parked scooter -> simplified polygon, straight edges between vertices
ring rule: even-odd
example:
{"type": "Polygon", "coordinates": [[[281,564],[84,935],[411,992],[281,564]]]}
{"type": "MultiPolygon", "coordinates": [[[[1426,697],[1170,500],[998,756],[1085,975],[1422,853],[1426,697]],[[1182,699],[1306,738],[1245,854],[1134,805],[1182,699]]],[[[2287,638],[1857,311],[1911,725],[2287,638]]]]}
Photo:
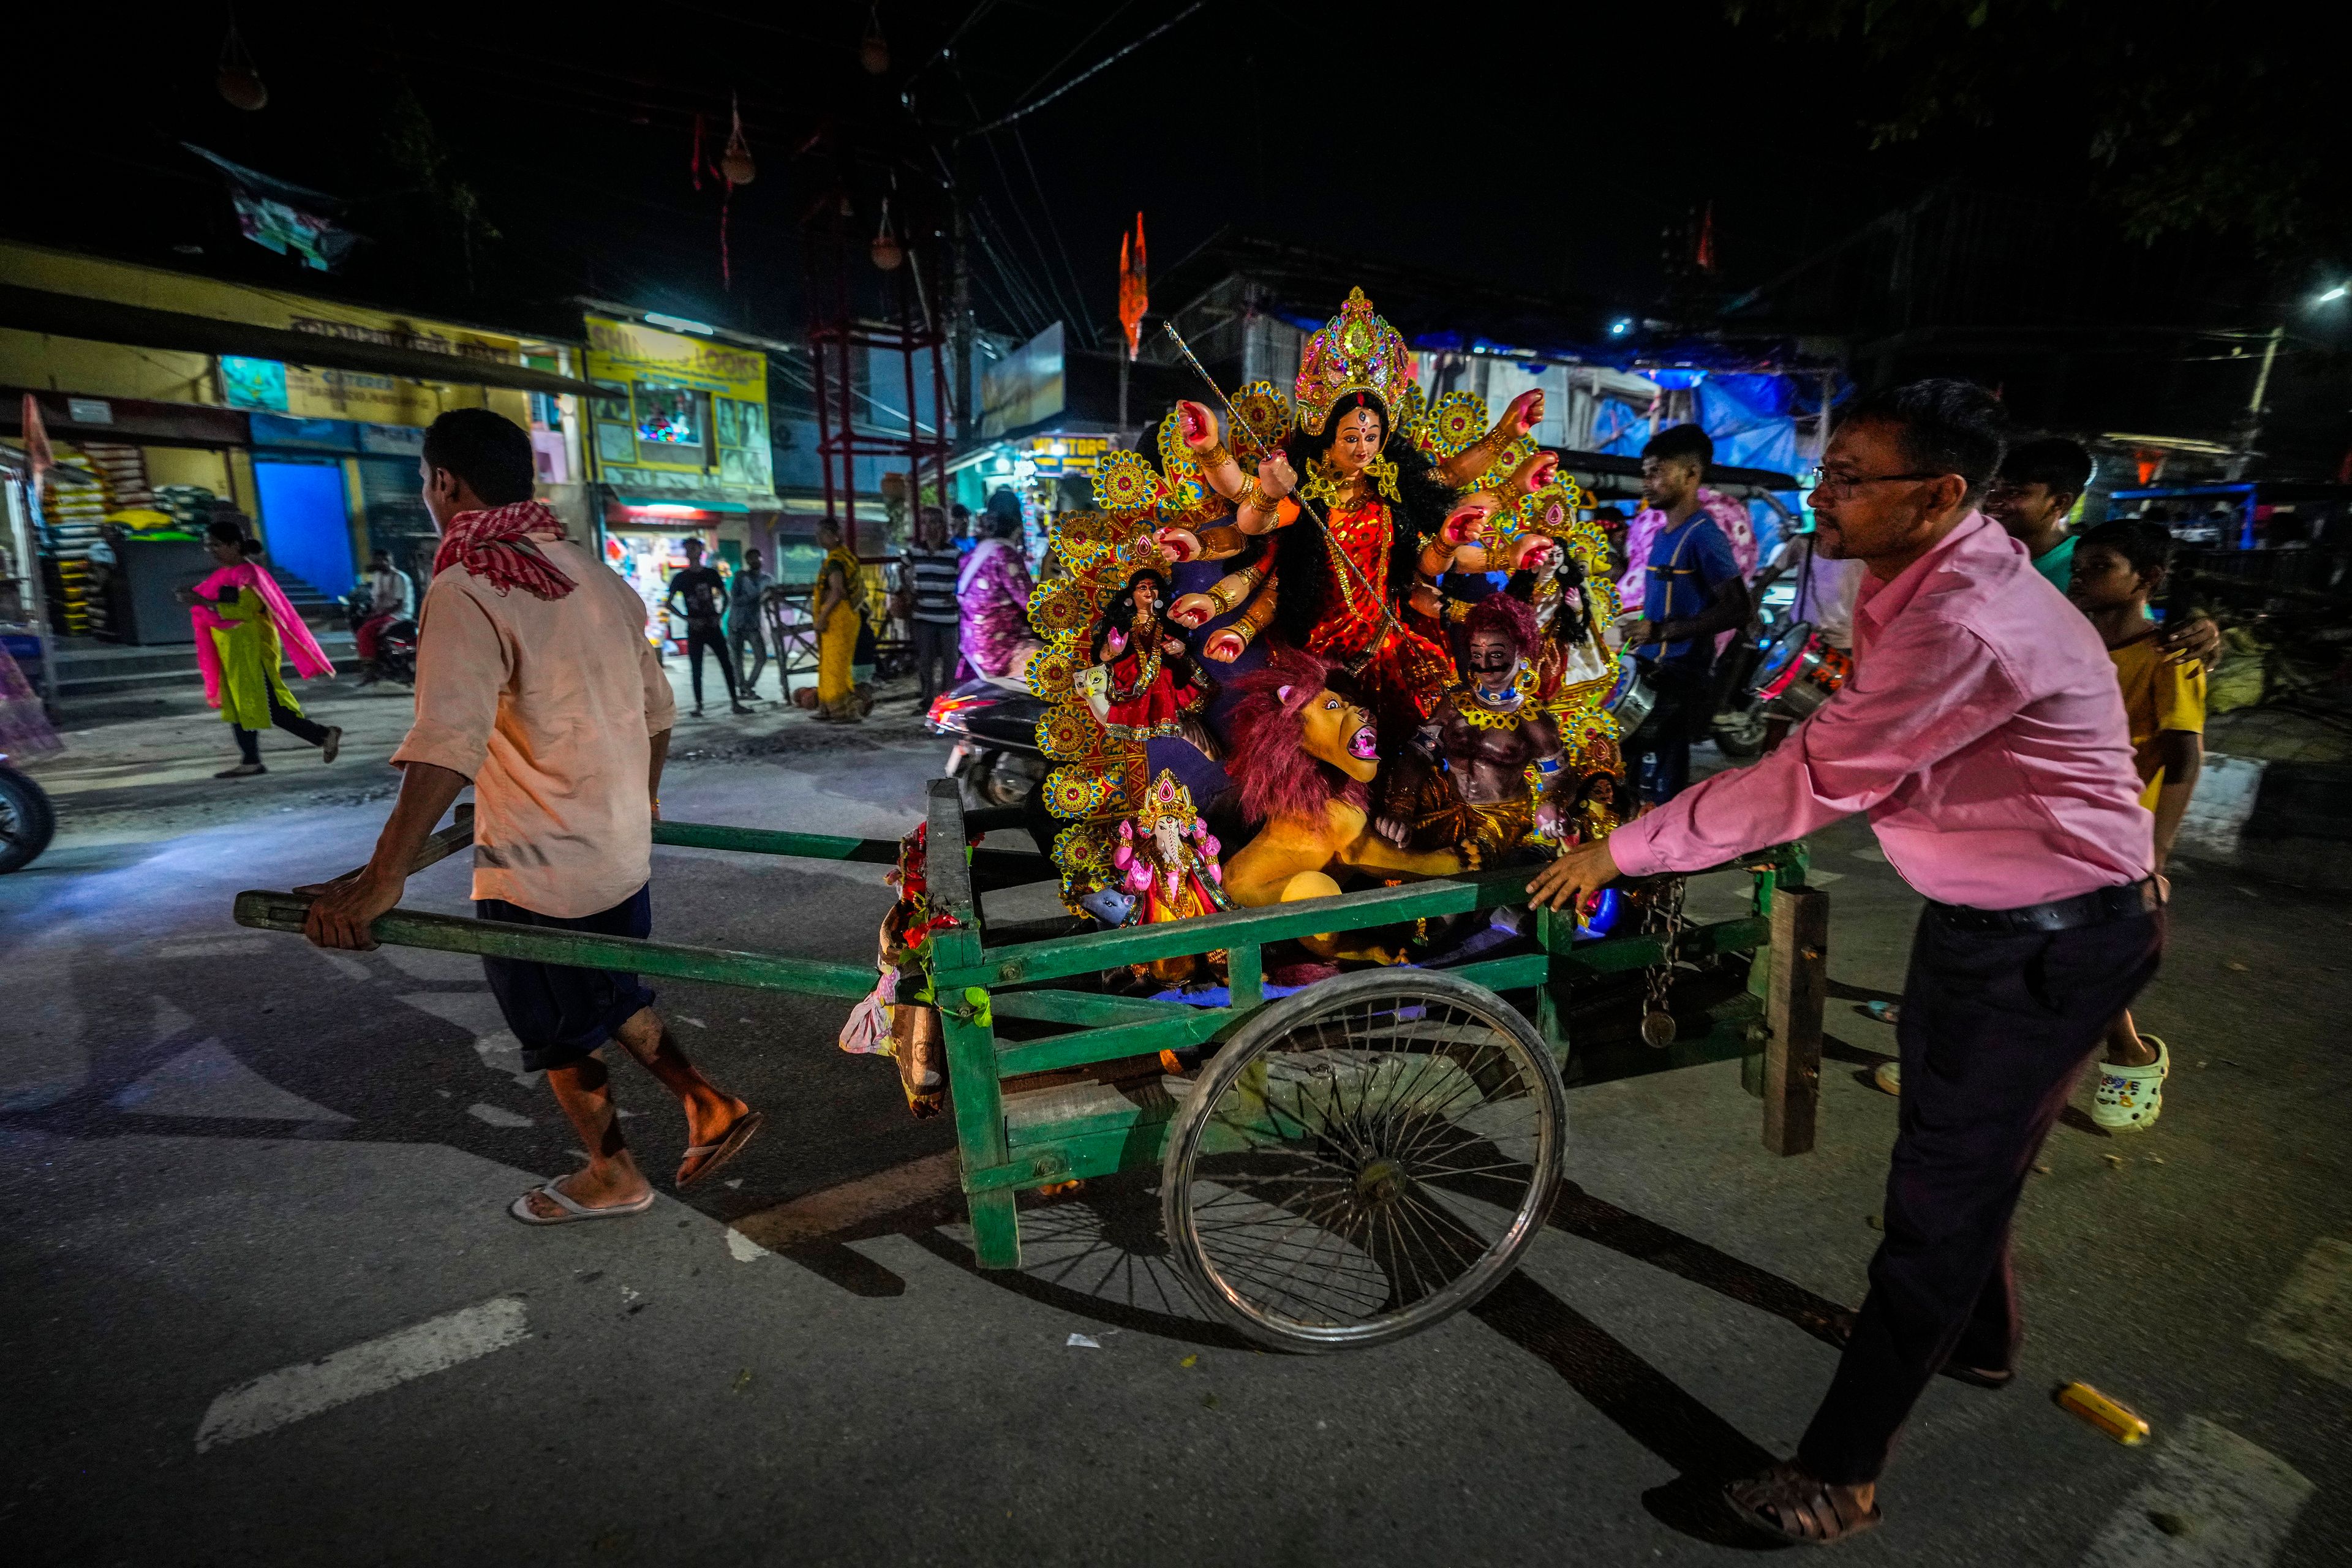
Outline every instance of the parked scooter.
{"type": "Polygon", "coordinates": [[[48,796],[30,776],[8,764],[6,753],[0,753],[0,875],[26,868],[47,847],[55,833],[55,813],[48,796]]]}
{"type": "MultiPolygon", "coordinates": [[[[377,679],[411,686],[415,685],[417,629],[415,619],[404,617],[389,621],[376,638],[377,651],[373,675],[377,679]]],[[[363,584],[342,601],[342,612],[348,627],[353,632],[374,613],[369,587],[363,584]]]]}
{"type": "Polygon", "coordinates": [[[965,682],[935,699],[925,719],[928,731],[956,739],[945,773],[957,781],[966,809],[1024,805],[1049,771],[1036,740],[1035,726],[1046,705],[1030,693],[1011,691],[982,679],[965,682]]]}

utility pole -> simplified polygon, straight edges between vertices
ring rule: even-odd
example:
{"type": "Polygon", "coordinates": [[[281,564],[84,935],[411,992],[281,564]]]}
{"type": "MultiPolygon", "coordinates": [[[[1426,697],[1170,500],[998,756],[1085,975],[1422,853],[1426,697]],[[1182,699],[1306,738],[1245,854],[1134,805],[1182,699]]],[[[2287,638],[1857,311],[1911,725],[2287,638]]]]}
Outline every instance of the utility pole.
{"type": "Polygon", "coordinates": [[[951,194],[952,229],[951,342],[958,428],[954,436],[958,444],[967,446],[977,439],[981,422],[972,377],[972,317],[969,246],[969,224],[965,208],[962,151],[959,141],[950,174],[954,183],[951,194]]]}
{"type": "Polygon", "coordinates": [[[2264,403],[2275,357],[2283,341],[2284,326],[2281,322],[2268,335],[2253,390],[2245,412],[2240,422],[2240,453],[2231,458],[2229,468],[2229,478],[2233,480],[2242,477],[2244,468],[2251,462],[2261,431],[2264,403]]]}

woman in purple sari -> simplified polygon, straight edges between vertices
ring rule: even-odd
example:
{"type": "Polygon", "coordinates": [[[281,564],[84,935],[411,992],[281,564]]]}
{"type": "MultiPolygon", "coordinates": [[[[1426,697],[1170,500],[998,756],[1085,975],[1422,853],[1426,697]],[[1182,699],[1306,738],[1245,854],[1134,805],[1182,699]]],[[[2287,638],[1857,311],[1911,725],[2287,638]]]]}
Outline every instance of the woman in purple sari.
{"type": "Polygon", "coordinates": [[[958,579],[961,654],[957,678],[960,682],[977,677],[1015,690],[1027,690],[1026,669],[1042,645],[1030,632],[1026,617],[1033,584],[1017,542],[1022,524],[1017,510],[989,512],[990,536],[982,540],[964,560],[958,579]]]}

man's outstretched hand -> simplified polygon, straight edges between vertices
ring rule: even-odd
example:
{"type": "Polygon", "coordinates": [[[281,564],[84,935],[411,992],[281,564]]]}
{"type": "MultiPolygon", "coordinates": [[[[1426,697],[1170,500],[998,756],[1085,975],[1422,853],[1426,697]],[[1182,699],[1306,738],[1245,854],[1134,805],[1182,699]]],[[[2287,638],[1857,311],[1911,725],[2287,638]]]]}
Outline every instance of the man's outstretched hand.
{"type": "Polygon", "coordinates": [[[370,932],[373,921],[396,906],[404,889],[404,881],[377,878],[371,870],[365,869],[324,885],[313,901],[305,921],[305,936],[319,947],[359,951],[373,950],[378,945],[370,932]]]}
{"type": "Polygon", "coordinates": [[[1605,839],[1569,847],[1528,885],[1532,907],[1577,910],[1584,900],[1621,875],[1605,839]]]}

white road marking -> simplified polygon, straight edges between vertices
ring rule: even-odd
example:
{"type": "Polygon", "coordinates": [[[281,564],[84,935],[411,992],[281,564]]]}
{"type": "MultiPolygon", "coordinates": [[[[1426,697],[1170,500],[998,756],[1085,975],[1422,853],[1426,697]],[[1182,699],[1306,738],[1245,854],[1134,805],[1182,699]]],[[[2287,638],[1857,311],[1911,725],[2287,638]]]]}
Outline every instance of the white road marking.
{"type": "Polygon", "coordinates": [[[2081,1561],[2084,1568],[2261,1568],[2272,1561],[2312,1491],[2314,1484],[2274,1456],[2210,1421],[2189,1415],[2169,1438],[2159,1430],[2152,1459],[2158,1475],[2135,1490],[2107,1521],[2081,1561]],[[2158,1522],[2159,1516],[2181,1532],[2172,1534],[2158,1522]]]}
{"type": "Polygon", "coordinates": [[[268,937],[255,936],[211,939],[180,942],[162,947],[156,956],[165,959],[221,956],[261,952],[274,945],[268,937]]]}
{"type": "Polygon", "coordinates": [[[1888,863],[1886,855],[1878,846],[1873,844],[1848,851],[1852,858],[1868,862],[1882,864],[1888,863]]]}
{"type": "Polygon", "coordinates": [[[498,1107],[478,1102],[467,1107],[467,1114],[495,1128],[507,1129],[527,1128],[533,1125],[531,1120],[498,1107]]]}
{"type": "Polygon", "coordinates": [[[2310,1250],[2248,1338],[2252,1343],[2341,1385],[2352,1386],[2352,1242],[2323,1237],[2310,1250]]]}
{"type": "Polygon", "coordinates": [[[196,1451],[249,1437],[503,1349],[529,1337],[525,1305],[520,1298],[501,1296],[331,1353],[317,1361],[283,1368],[226,1391],[211,1403],[194,1436],[196,1451]]]}
{"type": "Polygon", "coordinates": [[[729,1251],[737,1261],[748,1263],[755,1262],[771,1255],[767,1249],[730,1226],[725,1233],[729,1251]]]}
{"type": "Polygon", "coordinates": [[[1845,874],[1832,871],[1817,871],[1809,869],[1806,873],[1806,885],[1810,887],[1824,887],[1843,879],[1845,874]]]}
{"type": "Polygon", "coordinates": [[[149,1115],[311,1121],[349,1121],[353,1119],[277,1087],[236,1058],[216,1038],[209,1038],[183,1052],[110,1098],[109,1104],[119,1110],[149,1115]]]}

